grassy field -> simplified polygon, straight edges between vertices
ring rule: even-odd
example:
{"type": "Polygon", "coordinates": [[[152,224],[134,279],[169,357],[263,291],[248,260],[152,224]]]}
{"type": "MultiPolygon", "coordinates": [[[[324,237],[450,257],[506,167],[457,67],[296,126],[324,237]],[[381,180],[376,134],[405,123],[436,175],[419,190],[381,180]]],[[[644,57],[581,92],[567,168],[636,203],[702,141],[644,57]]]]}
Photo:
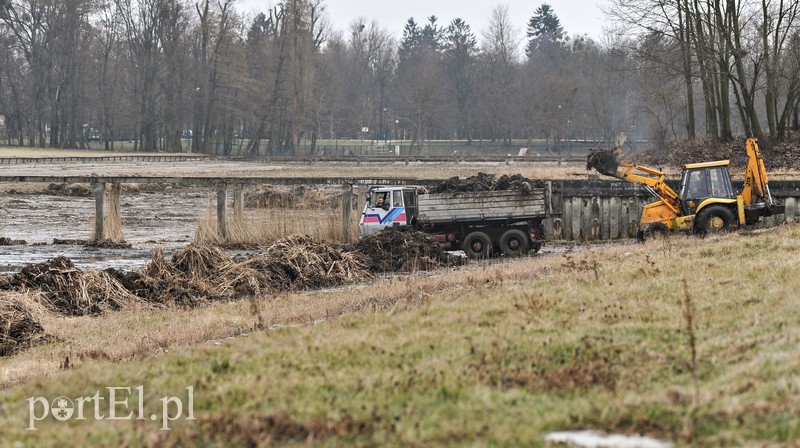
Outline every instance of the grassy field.
{"type": "MultiPolygon", "coordinates": [[[[582,428],[649,435],[685,446],[798,446],[800,442],[800,276],[800,227],[791,225],[754,234],[739,234],[716,238],[677,238],[662,242],[581,247],[567,253],[483,264],[437,273],[383,278],[370,285],[216,305],[195,310],[113,314],[98,318],[51,319],[43,324],[56,341],[0,361],[7,389],[0,400],[0,445],[213,446],[319,445],[324,446],[432,446],[449,445],[538,446],[547,431],[582,428]],[[99,389],[104,420],[98,420],[91,402],[85,405],[86,420],[44,418],[29,432],[29,397],[92,397],[99,389]],[[143,387],[144,420],[108,421],[108,387],[143,387]],[[171,431],[161,431],[161,397],[183,397],[183,417],[167,423],[171,431]],[[186,420],[191,385],[193,420],[186,420]]],[[[133,388],[127,406],[117,405],[117,415],[137,414],[138,392],[133,388]]]]}

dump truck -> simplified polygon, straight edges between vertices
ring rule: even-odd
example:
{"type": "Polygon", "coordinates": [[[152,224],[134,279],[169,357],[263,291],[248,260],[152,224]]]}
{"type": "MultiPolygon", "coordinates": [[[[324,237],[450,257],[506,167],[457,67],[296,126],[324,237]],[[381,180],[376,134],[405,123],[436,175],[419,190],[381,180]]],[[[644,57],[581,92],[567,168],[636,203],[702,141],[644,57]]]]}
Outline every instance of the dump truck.
{"type": "Polygon", "coordinates": [[[747,165],[745,169],[743,190],[737,194],[732,184],[729,170],[730,160],[684,164],[679,191],[673,190],[666,182],[664,173],[653,168],[619,161],[620,150],[593,150],[587,158],[587,169],[595,169],[602,174],[643,186],[656,200],[643,207],[638,234],[639,241],[652,236],[662,236],[674,231],[683,231],[698,234],[708,234],[725,232],[758,222],[761,218],[783,214],[786,207],[773,199],[769,188],[768,177],[757,139],[751,138],[746,140],[747,165]]]}
{"type": "Polygon", "coordinates": [[[547,184],[537,183],[518,190],[473,191],[465,192],[430,193],[422,186],[372,186],[366,193],[366,203],[359,221],[360,233],[366,235],[388,228],[403,230],[417,230],[431,234],[445,250],[463,250],[468,257],[478,259],[499,255],[512,257],[538,251],[544,243],[545,236],[542,223],[546,216],[547,184]]]}

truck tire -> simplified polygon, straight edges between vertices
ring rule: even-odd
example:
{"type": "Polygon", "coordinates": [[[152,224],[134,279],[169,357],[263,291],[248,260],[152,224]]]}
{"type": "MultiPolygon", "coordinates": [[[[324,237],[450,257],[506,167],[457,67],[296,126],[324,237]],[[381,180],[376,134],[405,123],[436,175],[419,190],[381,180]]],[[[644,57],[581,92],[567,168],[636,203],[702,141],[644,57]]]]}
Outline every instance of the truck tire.
{"type": "Polygon", "coordinates": [[[490,237],[485,232],[476,231],[467,235],[463,243],[462,248],[467,256],[472,259],[483,259],[488,258],[492,251],[492,245],[490,237]]]}
{"type": "Polygon", "coordinates": [[[499,241],[500,248],[503,254],[508,257],[515,257],[527,254],[530,248],[530,237],[520,230],[516,229],[511,229],[504,232],[499,241]]]}
{"type": "Polygon", "coordinates": [[[728,232],[734,224],[734,215],[732,211],[724,206],[717,205],[713,205],[705,208],[698,214],[696,224],[696,232],[702,235],[713,234],[718,234],[728,232]]]}

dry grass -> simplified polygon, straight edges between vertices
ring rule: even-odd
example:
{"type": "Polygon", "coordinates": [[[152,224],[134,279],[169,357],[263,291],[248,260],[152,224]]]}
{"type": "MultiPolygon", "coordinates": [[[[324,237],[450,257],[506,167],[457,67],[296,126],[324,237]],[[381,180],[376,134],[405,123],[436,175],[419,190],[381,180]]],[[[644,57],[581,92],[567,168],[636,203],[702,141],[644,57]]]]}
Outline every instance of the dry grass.
{"type": "Polygon", "coordinates": [[[31,307],[36,308],[34,304],[25,294],[11,293],[3,293],[0,297],[0,356],[8,356],[25,349],[41,341],[44,335],[42,326],[31,312],[31,307]]]}
{"type": "MultiPolygon", "coordinates": [[[[308,235],[319,240],[329,242],[343,242],[343,215],[341,205],[331,207],[330,205],[319,206],[315,204],[330,204],[329,196],[323,199],[303,198],[288,204],[274,204],[268,207],[245,209],[242,222],[237,222],[232,211],[227,212],[227,238],[222,238],[218,229],[216,196],[210,197],[207,213],[199,218],[194,240],[195,244],[225,244],[268,245],[280,239],[294,235],[308,235]]],[[[358,235],[358,211],[352,211],[350,223],[350,235],[358,235]]]]}
{"type": "Polygon", "coordinates": [[[763,232],[702,239],[681,237],[644,244],[614,244],[580,248],[564,254],[476,264],[434,273],[382,277],[367,285],[335,290],[265,296],[251,302],[219,303],[206,308],[149,313],[118,313],[96,318],[45,319],[42,326],[61,340],[0,360],[7,385],[41,379],[9,389],[0,403],[8,411],[0,419],[5,430],[0,441],[10,444],[29,436],[50,443],[95,444],[190,445],[238,443],[263,446],[278,441],[328,445],[471,445],[536,446],[546,431],[583,428],[651,435],[687,446],[794,446],[800,439],[800,395],[797,382],[800,334],[797,301],[800,227],[785,226],[763,232]],[[80,396],[107,385],[135,385],[144,383],[150,400],[177,388],[195,384],[195,422],[180,421],[168,435],[147,422],[46,422],[34,436],[25,433],[27,413],[15,410],[28,396],[80,396]],[[48,379],[68,357],[76,370],[48,379]],[[244,338],[220,339],[255,328],[274,329],[244,338]],[[212,343],[187,350],[175,348],[211,339],[212,343]],[[239,421],[239,430],[224,430],[239,421]]]}
{"type": "Polygon", "coordinates": [[[140,310],[122,311],[98,317],[74,317],[67,319],[45,312],[36,314],[46,333],[58,340],[47,347],[36,347],[11,358],[0,359],[0,370],[5,369],[6,373],[0,384],[1,388],[49,375],[59,370],[65,358],[70,357],[73,368],[95,359],[124,362],[185,346],[249,333],[258,328],[274,329],[318,324],[343,314],[383,311],[391,309],[417,306],[428,301],[431,296],[445,291],[460,292],[490,289],[509,281],[529,280],[546,275],[561,264],[560,258],[532,258],[511,262],[499,262],[476,264],[460,268],[461,274],[386,275],[376,278],[370,285],[356,285],[328,291],[266,293],[255,299],[230,302],[213,302],[201,307],[191,309],[169,308],[144,312],[140,310]],[[114,343],[109,344],[108,334],[114,334],[114,343]]]}

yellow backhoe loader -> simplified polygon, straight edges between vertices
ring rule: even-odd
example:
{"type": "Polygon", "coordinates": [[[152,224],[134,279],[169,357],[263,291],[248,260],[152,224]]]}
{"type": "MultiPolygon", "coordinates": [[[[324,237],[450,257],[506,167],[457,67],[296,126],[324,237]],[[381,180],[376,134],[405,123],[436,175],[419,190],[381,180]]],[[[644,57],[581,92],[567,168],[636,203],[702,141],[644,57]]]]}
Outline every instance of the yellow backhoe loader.
{"type": "Polygon", "coordinates": [[[684,164],[679,192],[675,191],[665,183],[665,173],[655,169],[619,161],[620,150],[592,150],[587,160],[587,169],[593,168],[602,174],[641,185],[658,199],[644,206],[642,210],[638,234],[640,241],[659,234],[663,235],[675,231],[685,231],[699,234],[720,233],[758,222],[763,217],[784,213],[784,206],[774,201],[769,189],[768,178],[757,139],[747,139],[746,144],[748,159],[742,192],[738,195],[732,184],[729,170],[730,160],[684,164]]]}

